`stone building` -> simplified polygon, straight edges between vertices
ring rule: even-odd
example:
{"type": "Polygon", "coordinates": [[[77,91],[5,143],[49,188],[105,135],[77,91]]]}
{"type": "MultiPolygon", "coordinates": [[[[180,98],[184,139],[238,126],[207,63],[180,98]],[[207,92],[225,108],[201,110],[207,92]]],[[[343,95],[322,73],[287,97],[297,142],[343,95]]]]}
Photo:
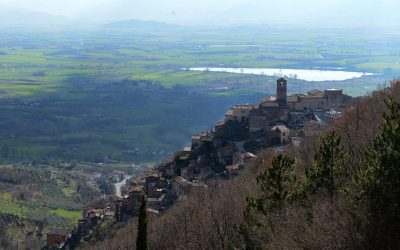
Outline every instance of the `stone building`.
{"type": "Polygon", "coordinates": [[[339,108],[345,105],[343,101],[344,99],[343,91],[339,89],[326,89],[328,90],[324,90],[324,97],[326,98],[327,102],[327,109],[332,108],[339,108]]]}
{"type": "Polygon", "coordinates": [[[338,89],[329,89],[322,91],[317,89],[313,89],[315,90],[308,91],[307,95],[298,94],[289,96],[287,100],[288,106],[291,111],[312,112],[316,110],[321,110],[338,109],[344,107],[352,102],[353,98],[344,94],[342,90],[338,89]]]}
{"type": "Polygon", "coordinates": [[[55,229],[53,230],[47,234],[47,249],[63,249],[71,237],[71,233],[67,230],[63,229],[55,229]]]}
{"type": "Polygon", "coordinates": [[[283,78],[281,78],[277,80],[277,94],[276,101],[280,107],[285,107],[287,104],[287,80],[283,78]]]}
{"type": "Polygon", "coordinates": [[[147,176],[145,179],[145,193],[146,193],[148,197],[158,198],[161,194],[161,190],[167,187],[167,182],[165,179],[158,176],[147,176]]]}
{"type": "Polygon", "coordinates": [[[297,96],[293,97],[290,97],[289,107],[293,110],[309,112],[311,112],[314,110],[321,110],[326,108],[327,101],[325,97],[323,96],[297,96]]]}
{"type": "Polygon", "coordinates": [[[289,142],[290,140],[290,130],[284,125],[277,125],[273,127],[272,127],[268,134],[270,144],[272,145],[285,144],[289,142]]]}
{"type": "Polygon", "coordinates": [[[274,97],[264,98],[259,105],[250,111],[249,118],[249,131],[252,133],[268,130],[270,127],[278,123],[286,123],[288,120],[288,114],[289,112],[287,94],[287,79],[281,78],[277,80],[276,91],[278,96],[274,97]]]}
{"type": "Polygon", "coordinates": [[[227,111],[225,118],[228,121],[238,121],[243,123],[248,122],[250,114],[251,111],[258,108],[258,106],[256,105],[236,105],[227,111]]]}
{"type": "Polygon", "coordinates": [[[202,189],[207,188],[207,186],[203,184],[199,183],[190,182],[180,176],[178,176],[174,178],[172,184],[172,193],[177,197],[181,197],[187,195],[187,194],[195,192],[202,189]]]}

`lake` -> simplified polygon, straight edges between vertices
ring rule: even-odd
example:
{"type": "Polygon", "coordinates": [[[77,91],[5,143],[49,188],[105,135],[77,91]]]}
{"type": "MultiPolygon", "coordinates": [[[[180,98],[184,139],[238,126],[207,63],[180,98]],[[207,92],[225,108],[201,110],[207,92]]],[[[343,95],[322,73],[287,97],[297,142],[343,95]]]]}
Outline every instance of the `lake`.
{"type": "Polygon", "coordinates": [[[208,68],[204,67],[196,67],[194,68],[188,68],[188,70],[195,71],[200,71],[221,72],[241,74],[250,74],[270,76],[283,77],[308,81],[342,81],[351,79],[355,78],[359,78],[363,76],[369,76],[374,75],[373,73],[357,72],[344,71],[336,70],[314,70],[292,69],[256,68],[222,68],[212,67],[208,68]]]}

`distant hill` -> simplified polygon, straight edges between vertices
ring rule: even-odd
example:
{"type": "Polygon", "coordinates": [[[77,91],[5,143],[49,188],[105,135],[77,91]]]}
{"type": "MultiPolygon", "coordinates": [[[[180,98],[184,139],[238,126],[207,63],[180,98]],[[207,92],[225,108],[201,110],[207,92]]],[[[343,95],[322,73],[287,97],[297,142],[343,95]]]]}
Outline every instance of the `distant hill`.
{"type": "Polygon", "coordinates": [[[125,20],[121,21],[113,22],[103,25],[103,28],[112,29],[121,29],[148,30],[157,30],[170,29],[180,27],[180,26],[157,21],[146,21],[134,19],[130,19],[132,20],[125,20]]]}
{"type": "Polygon", "coordinates": [[[47,13],[28,10],[24,9],[5,6],[0,6],[0,28],[24,28],[31,29],[51,28],[63,26],[67,25],[70,21],[69,19],[63,16],[52,15],[47,13]]]}

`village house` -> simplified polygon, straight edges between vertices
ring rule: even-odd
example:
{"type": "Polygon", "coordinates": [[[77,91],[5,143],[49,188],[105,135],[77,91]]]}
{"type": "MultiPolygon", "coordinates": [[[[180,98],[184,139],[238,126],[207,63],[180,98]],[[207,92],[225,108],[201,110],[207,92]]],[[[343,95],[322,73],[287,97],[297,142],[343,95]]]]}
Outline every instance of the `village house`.
{"type": "Polygon", "coordinates": [[[261,109],[254,109],[256,110],[252,110],[249,119],[249,129],[250,133],[254,133],[259,131],[263,131],[270,125],[268,120],[264,113],[261,109]]]}
{"type": "Polygon", "coordinates": [[[137,186],[135,187],[130,187],[128,194],[124,195],[121,199],[116,199],[114,203],[115,203],[115,217],[117,221],[125,221],[135,215],[136,215],[139,210],[139,209],[141,202],[142,196],[145,195],[145,191],[144,191],[143,187],[137,186]]]}
{"type": "Polygon", "coordinates": [[[147,198],[148,208],[159,211],[162,210],[163,206],[166,202],[166,194],[161,194],[159,197],[147,198]]]}
{"type": "Polygon", "coordinates": [[[203,132],[198,135],[196,135],[192,136],[192,142],[191,146],[192,150],[195,149],[201,145],[205,142],[212,142],[213,140],[213,133],[209,132],[203,132]]]}
{"type": "Polygon", "coordinates": [[[284,125],[277,125],[273,127],[272,127],[268,136],[269,138],[270,145],[274,145],[285,144],[289,142],[290,140],[290,130],[284,125]]]}
{"type": "Polygon", "coordinates": [[[175,197],[179,198],[202,189],[207,188],[207,186],[203,184],[199,183],[190,182],[180,176],[176,176],[178,177],[175,177],[172,183],[172,193],[175,197]]]}
{"type": "Polygon", "coordinates": [[[100,222],[101,222],[104,209],[92,209],[88,211],[87,212],[86,217],[90,223],[91,226],[95,226],[100,222]]]}
{"type": "Polygon", "coordinates": [[[313,89],[315,90],[308,91],[307,95],[298,94],[294,95],[288,97],[288,106],[291,110],[308,112],[312,112],[316,110],[320,110],[339,109],[344,107],[352,102],[353,98],[347,95],[345,95],[341,89],[329,89],[322,91],[317,89],[313,89]]]}
{"type": "Polygon", "coordinates": [[[161,194],[162,189],[166,188],[167,184],[166,180],[157,176],[149,176],[145,178],[145,191],[147,196],[150,197],[154,197],[156,198],[160,196],[161,194]]]}
{"type": "Polygon", "coordinates": [[[196,180],[201,179],[199,180],[204,180],[211,176],[215,174],[215,172],[209,165],[209,159],[205,156],[207,155],[199,155],[196,160],[190,160],[188,165],[181,168],[181,172],[180,176],[189,181],[196,180]]]}
{"type": "Polygon", "coordinates": [[[196,178],[199,171],[197,161],[195,160],[191,160],[189,163],[189,165],[182,168],[181,169],[181,175],[184,179],[188,180],[192,180],[196,178]]]}
{"type": "Polygon", "coordinates": [[[71,238],[71,232],[65,229],[54,229],[48,233],[47,234],[47,249],[63,249],[64,247],[68,242],[71,238]]]}
{"type": "Polygon", "coordinates": [[[176,174],[176,163],[173,157],[169,159],[168,159],[158,166],[158,170],[161,174],[163,178],[170,179],[172,179],[176,174]]]}
{"type": "Polygon", "coordinates": [[[252,159],[257,158],[257,156],[249,152],[241,152],[237,151],[233,156],[233,164],[245,165],[248,161],[252,159]]]}
{"type": "Polygon", "coordinates": [[[234,120],[233,109],[228,109],[225,115],[225,121],[232,121],[234,120]]]}
{"type": "Polygon", "coordinates": [[[233,163],[233,156],[236,151],[236,147],[234,143],[228,143],[227,145],[223,147],[218,149],[217,152],[218,162],[219,164],[224,166],[229,165],[233,163]]]}
{"type": "Polygon", "coordinates": [[[296,102],[294,102],[290,103],[292,109],[300,111],[312,112],[314,110],[321,110],[325,108],[327,99],[323,96],[298,96],[295,98],[297,98],[296,102]]]}
{"type": "Polygon", "coordinates": [[[204,166],[200,168],[197,177],[198,180],[205,180],[213,176],[214,176],[215,172],[210,166],[204,166]]]}
{"type": "Polygon", "coordinates": [[[90,226],[90,221],[89,223],[88,219],[84,218],[85,219],[79,219],[77,223],[77,234],[79,238],[83,238],[85,236],[89,234],[90,226]]]}
{"type": "Polygon", "coordinates": [[[228,110],[225,116],[225,119],[229,121],[238,121],[244,123],[249,121],[250,112],[253,110],[258,108],[258,105],[252,105],[246,104],[248,105],[236,105],[232,107],[232,108],[228,110]]]}
{"type": "Polygon", "coordinates": [[[309,91],[306,93],[310,96],[323,96],[324,92],[318,89],[314,89],[309,91]]]}

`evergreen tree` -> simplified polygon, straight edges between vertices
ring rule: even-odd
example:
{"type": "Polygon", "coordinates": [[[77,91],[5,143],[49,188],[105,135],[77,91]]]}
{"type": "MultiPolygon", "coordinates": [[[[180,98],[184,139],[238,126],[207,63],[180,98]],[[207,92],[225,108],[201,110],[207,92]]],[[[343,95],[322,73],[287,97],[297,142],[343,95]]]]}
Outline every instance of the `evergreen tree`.
{"type": "Polygon", "coordinates": [[[147,200],[145,196],[143,194],[142,199],[139,213],[138,224],[138,232],[136,242],[136,249],[139,250],[147,250],[148,248],[147,235],[147,200]]]}
{"type": "Polygon", "coordinates": [[[309,167],[305,169],[305,173],[307,181],[306,186],[306,192],[314,193],[316,191],[321,188],[327,190],[331,198],[333,197],[339,180],[344,177],[349,167],[348,160],[348,156],[341,142],[341,138],[334,131],[330,131],[326,136],[322,138],[318,149],[315,154],[313,164],[309,167]]]}
{"type": "Polygon", "coordinates": [[[367,204],[369,222],[370,224],[370,231],[368,236],[372,242],[381,244],[376,247],[382,248],[393,249],[397,248],[400,243],[400,103],[389,99],[386,103],[388,110],[384,115],[384,120],[381,126],[381,132],[369,147],[364,152],[364,157],[361,162],[358,180],[362,191],[361,196],[367,204]]]}
{"type": "Polygon", "coordinates": [[[257,183],[263,192],[263,196],[258,199],[249,199],[249,205],[257,208],[261,212],[265,213],[272,209],[279,209],[290,195],[290,188],[293,182],[292,173],[292,167],[294,163],[294,159],[292,159],[286,156],[280,155],[273,158],[271,167],[268,168],[263,172],[257,176],[257,183]]]}
{"type": "Polygon", "coordinates": [[[260,198],[247,198],[247,205],[245,213],[245,224],[240,225],[238,229],[241,236],[245,243],[247,249],[256,249],[260,244],[258,234],[264,234],[258,230],[265,225],[265,220],[272,228],[274,223],[268,219],[270,215],[275,212],[280,212],[280,210],[284,205],[285,201],[289,199],[292,192],[294,180],[293,177],[293,165],[295,161],[287,156],[280,155],[273,158],[271,166],[269,167],[263,172],[257,176],[257,183],[263,193],[260,198]]]}

